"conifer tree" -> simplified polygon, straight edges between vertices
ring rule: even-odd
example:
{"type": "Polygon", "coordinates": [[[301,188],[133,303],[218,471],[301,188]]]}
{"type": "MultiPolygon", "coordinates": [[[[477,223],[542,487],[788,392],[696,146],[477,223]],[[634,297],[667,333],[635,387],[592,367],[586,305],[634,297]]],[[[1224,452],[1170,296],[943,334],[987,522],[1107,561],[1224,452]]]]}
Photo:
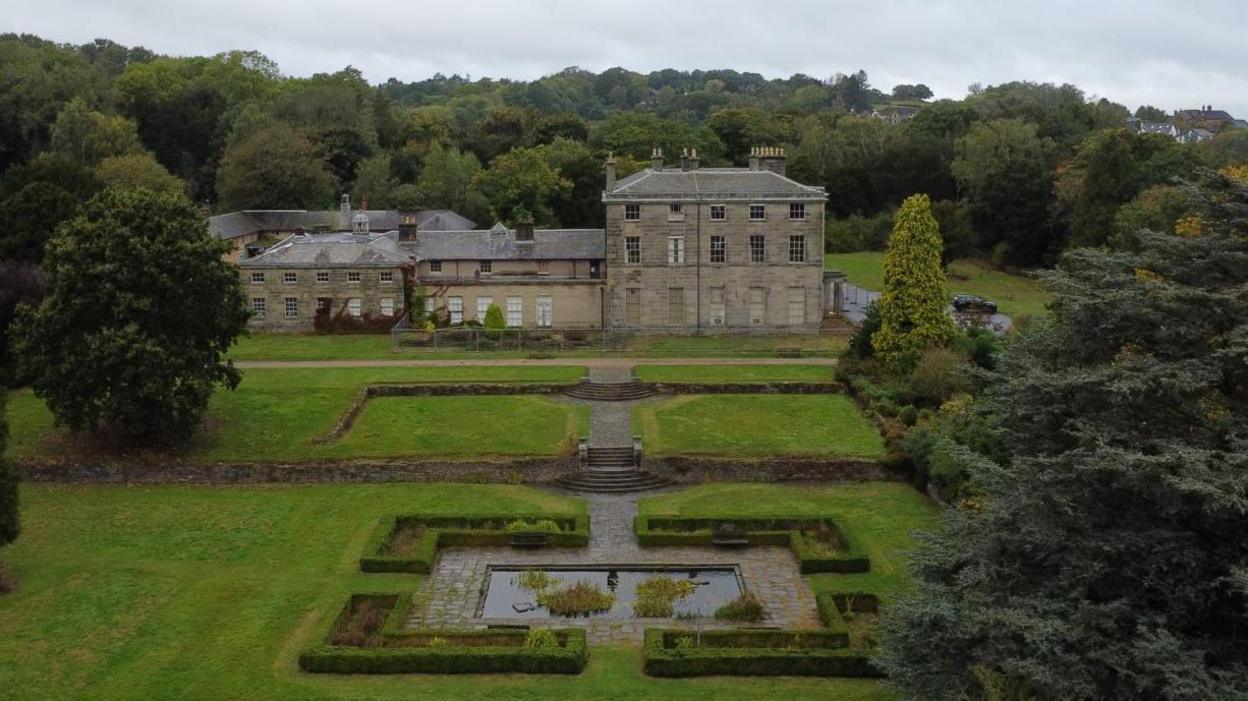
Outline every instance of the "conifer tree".
{"type": "Polygon", "coordinates": [[[938,225],[932,213],[930,199],[924,193],[907,198],[897,212],[883,261],[884,289],[879,305],[881,326],[871,339],[876,355],[895,372],[906,372],[913,368],[922,352],[931,347],[945,344],[953,338],[956,329],[946,311],[948,303],[945,285],[946,279],[941,264],[942,243],[938,225]]]}
{"type": "Polygon", "coordinates": [[[885,613],[880,663],[908,699],[987,698],[1007,687],[1015,698],[1111,700],[1248,699],[1248,326],[1248,186],[1213,175],[1194,195],[1200,225],[1177,233],[1139,232],[1130,250],[1082,249],[1070,253],[1048,280],[1054,291],[1053,318],[1012,343],[1000,358],[996,377],[976,407],[995,419],[1007,455],[990,458],[965,445],[948,446],[968,467],[984,498],[946,513],[944,528],[925,537],[911,561],[915,587],[885,613]]]}

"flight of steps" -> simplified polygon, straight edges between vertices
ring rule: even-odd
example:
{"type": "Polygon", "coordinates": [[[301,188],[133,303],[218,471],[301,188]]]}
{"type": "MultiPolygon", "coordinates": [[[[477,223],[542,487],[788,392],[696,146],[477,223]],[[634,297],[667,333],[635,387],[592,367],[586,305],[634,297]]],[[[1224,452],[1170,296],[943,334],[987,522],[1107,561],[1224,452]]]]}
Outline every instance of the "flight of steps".
{"type": "Polygon", "coordinates": [[[598,401],[628,401],[646,398],[655,393],[646,386],[636,381],[607,383],[588,381],[583,381],[572,386],[564,392],[567,396],[585,400],[598,401]]]}
{"type": "Polygon", "coordinates": [[[633,463],[633,451],[632,447],[600,448],[590,447],[588,451],[588,459],[586,467],[578,472],[558,478],[556,482],[561,486],[579,491],[603,493],[615,493],[639,491],[667,486],[670,482],[652,474],[636,469],[633,463]]]}

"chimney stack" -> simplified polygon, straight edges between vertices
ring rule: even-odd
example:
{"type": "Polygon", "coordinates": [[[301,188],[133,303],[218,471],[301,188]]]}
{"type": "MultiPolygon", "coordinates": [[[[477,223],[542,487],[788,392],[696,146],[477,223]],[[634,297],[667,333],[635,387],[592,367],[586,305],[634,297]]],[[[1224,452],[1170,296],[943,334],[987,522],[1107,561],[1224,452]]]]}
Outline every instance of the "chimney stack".
{"type": "Polygon", "coordinates": [[[533,219],[530,215],[526,214],[517,220],[515,231],[515,235],[517,243],[532,243],[534,240],[534,223],[533,219]]]}
{"type": "Polygon", "coordinates": [[[651,168],[654,170],[660,170],[663,168],[664,164],[662,149],[657,147],[652,149],[651,164],[651,168]]]}
{"type": "Polygon", "coordinates": [[[687,171],[690,169],[689,158],[689,153],[688,148],[683,148],[682,151],[680,161],[680,166],[682,171],[687,171]]]}
{"type": "Polygon", "coordinates": [[[617,173],[616,168],[616,163],[612,152],[609,152],[605,165],[606,179],[605,189],[609,192],[613,190],[615,185],[617,173]]]}
{"type": "Polygon", "coordinates": [[[783,176],[786,175],[786,156],[782,147],[760,146],[751,148],[749,160],[749,169],[755,171],[768,170],[783,176]]]}
{"type": "Polygon", "coordinates": [[[697,170],[699,167],[699,158],[697,152],[696,147],[690,149],[689,164],[689,170],[697,170]]]}
{"type": "Polygon", "coordinates": [[[418,217],[416,212],[403,212],[400,214],[399,241],[416,241],[418,233],[418,217]]]}
{"type": "Polygon", "coordinates": [[[342,193],[340,200],[340,212],[347,214],[351,211],[350,196],[346,193],[342,193]]]}

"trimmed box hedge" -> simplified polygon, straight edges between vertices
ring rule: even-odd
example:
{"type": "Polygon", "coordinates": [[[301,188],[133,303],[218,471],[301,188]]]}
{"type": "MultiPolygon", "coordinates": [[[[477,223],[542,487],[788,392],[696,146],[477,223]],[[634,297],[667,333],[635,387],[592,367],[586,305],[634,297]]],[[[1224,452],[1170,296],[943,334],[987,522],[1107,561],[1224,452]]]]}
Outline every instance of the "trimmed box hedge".
{"type": "Polygon", "coordinates": [[[439,548],[456,546],[465,547],[505,547],[510,545],[513,536],[530,532],[539,532],[548,536],[547,545],[553,547],[587,547],[589,540],[589,518],[584,515],[572,517],[536,513],[499,516],[457,517],[410,515],[399,516],[383,521],[373,533],[365,547],[364,554],[360,559],[360,569],[365,572],[398,572],[424,574],[430,573],[439,548]],[[408,555],[391,555],[386,552],[396,534],[407,527],[423,527],[424,531],[408,555]],[[506,524],[516,521],[554,521],[562,529],[557,532],[506,530],[506,524]]]}
{"type": "Polygon", "coordinates": [[[585,631],[581,629],[554,629],[557,647],[524,647],[529,631],[524,629],[404,630],[402,624],[411,605],[411,594],[356,594],[351,596],[322,639],[322,643],[304,650],[299,657],[300,668],[307,672],[345,674],[392,674],[415,673],[448,674],[520,673],[539,674],[576,674],[582,671],[588,659],[585,631]],[[390,607],[380,633],[368,644],[360,646],[331,644],[335,630],[344,623],[361,600],[369,598],[390,607]]]}
{"type": "Polygon", "coordinates": [[[695,631],[651,628],[645,631],[643,650],[645,672],[651,676],[668,677],[688,677],[714,675],[761,676],[877,677],[883,676],[861,652],[848,648],[846,634],[842,632],[817,630],[758,630],[742,629],[718,631],[702,631],[700,646],[683,648],[677,645],[681,638],[697,638],[695,631]]]}
{"type": "Polygon", "coordinates": [[[866,572],[871,568],[867,555],[832,517],[808,518],[771,517],[767,518],[726,518],[650,517],[638,516],[633,523],[639,543],[644,546],[711,546],[718,532],[726,527],[732,529],[746,539],[750,545],[766,545],[789,546],[797,557],[802,574],[823,573],[845,573],[866,572]],[[839,546],[834,555],[828,556],[816,552],[802,532],[826,527],[835,532],[839,546]]]}

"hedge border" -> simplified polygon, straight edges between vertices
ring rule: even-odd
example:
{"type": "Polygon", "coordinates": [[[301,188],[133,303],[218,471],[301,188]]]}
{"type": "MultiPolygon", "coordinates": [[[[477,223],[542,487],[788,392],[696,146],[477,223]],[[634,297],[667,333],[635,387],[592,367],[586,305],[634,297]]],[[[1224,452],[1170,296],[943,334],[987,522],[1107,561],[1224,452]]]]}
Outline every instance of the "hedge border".
{"type": "Polygon", "coordinates": [[[683,524],[690,531],[713,529],[718,525],[731,524],[743,531],[750,545],[773,545],[790,547],[799,561],[801,574],[826,573],[857,573],[870,571],[869,555],[858,546],[856,537],[848,534],[846,528],[835,516],[805,517],[770,516],[741,518],[640,516],[634,518],[634,530],[641,546],[713,546],[714,533],[672,532],[655,530],[656,524],[683,524]],[[810,550],[801,534],[802,528],[811,528],[820,523],[831,526],[836,532],[842,546],[832,557],[818,556],[810,550]],[[770,523],[776,521],[799,526],[796,528],[769,528],[770,523]]]}
{"type": "Polygon", "coordinates": [[[587,515],[563,516],[546,513],[522,514],[458,516],[402,515],[385,519],[375,528],[366,544],[359,561],[362,572],[390,572],[427,574],[431,572],[439,548],[453,546],[476,547],[504,547],[510,545],[512,536],[524,532],[495,529],[474,528],[467,524],[474,522],[529,520],[552,520],[564,527],[572,529],[548,534],[548,545],[554,547],[588,547],[590,521],[587,515]],[[384,555],[384,551],[397,529],[409,523],[425,524],[425,532],[417,543],[415,554],[408,556],[384,555]]]}
{"type": "Polygon", "coordinates": [[[324,630],[320,644],[304,649],[299,656],[299,667],[306,672],[342,674],[393,674],[416,673],[449,674],[521,673],[536,674],[577,674],[583,670],[589,654],[585,631],[578,628],[552,629],[565,645],[555,648],[528,648],[514,645],[482,646],[403,647],[390,645],[406,637],[433,636],[453,640],[457,635],[524,642],[528,629],[402,629],[402,623],[411,605],[411,593],[399,594],[382,627],[382,645],[375,647],[334,646],[328,642],[334,628],[356,598],[363,596],[394,598],[394,593],[350,594],[342,612],[332,618],[328,629],[324,630]]]}
{"type": "Polygon", "coordinates": [[[833,631],[803,630],[758,630],[738,629],[723,631],[702,631],[702,639],[728,636],[768,638],[825,637],[829,646],[812,648],[723,647],[703,646],[685,650],[666,647],[665,636],[692,636],[691,630],[648,628],[644,632],[643,653],[643,669],[647,675],[662,677],[688,677],[714,675],[749,676],[883,677],[872,664],[869,657],[838,643],[847,642],[847,635],[833,631]]]}

